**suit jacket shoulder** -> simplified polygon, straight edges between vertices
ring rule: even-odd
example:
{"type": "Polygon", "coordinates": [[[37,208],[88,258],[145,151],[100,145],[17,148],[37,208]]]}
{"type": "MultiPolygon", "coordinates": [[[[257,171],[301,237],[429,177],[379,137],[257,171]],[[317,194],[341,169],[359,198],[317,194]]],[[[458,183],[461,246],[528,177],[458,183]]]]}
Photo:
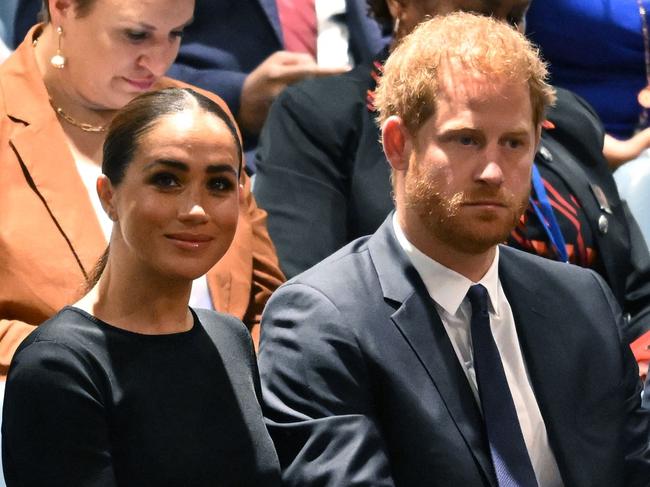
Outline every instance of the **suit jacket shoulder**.
{"type": "MultiPolygon", "coordinates": [[[[407,486],[433,482],[441,486],[474,485],[496,485],[479,411],[466,377],[424,284],[395,239],[390,216],[373,236],[358,239],[281,287],[268,303],[263,322],[260,361],[267,422],[280,456],[286,485],[356,485],[407,486]]],[[[640,412],[640,386],[633,360],[616,324],[621,312],[603,281],[592,271],[550,261],[503,247],[498,273],[514,314],[517,331],[529,375],[565,485],[590,487],[643,486],[649,471],[647,435],[648,417],[640,412]]]]}
{"type": "Polygon", "coordinates": [[[368,90],[373,86],[370,65],[362,65],[343,75],[305,81],[286,89],[274,103],[260,138],[257,155],[255,193],[262,207],[269,211],[269,230],[276,245],[283,269],[291,276],[305,270],[355,238],[374,232],[392,208],[392,201],[390,197],[389,167],[379,143],[379,132],[374,120],[374,115],[367,107],[368,90]],[[311,230],[317,221],[319,225],[317,232],[311,230]]]}

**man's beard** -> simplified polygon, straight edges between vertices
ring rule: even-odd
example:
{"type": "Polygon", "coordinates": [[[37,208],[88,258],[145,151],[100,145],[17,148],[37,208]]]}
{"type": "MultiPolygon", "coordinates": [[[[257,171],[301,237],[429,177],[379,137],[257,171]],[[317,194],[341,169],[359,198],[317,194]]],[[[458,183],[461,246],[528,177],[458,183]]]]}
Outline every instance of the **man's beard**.
{"type": "Polygon", "coordinates": [[[445,191],[445,183],[429,176],[423,176],[417,172],[406,176],[404,203],[406,207],[414,211],[421,222],[436,239],[449,245],[459,251],[470,254],[482,253],[507,239],[527,206],[530,187],[529,181],[525,190],[518,195],[500,188],[485,187],[478,186],[470,191],[451,193],[445,191]],[[463,212],[465,203],[487,201],[501,203],[505,208],[496,213],[492,211],[481,214],[478,210],[471,216],[463,212]]]}

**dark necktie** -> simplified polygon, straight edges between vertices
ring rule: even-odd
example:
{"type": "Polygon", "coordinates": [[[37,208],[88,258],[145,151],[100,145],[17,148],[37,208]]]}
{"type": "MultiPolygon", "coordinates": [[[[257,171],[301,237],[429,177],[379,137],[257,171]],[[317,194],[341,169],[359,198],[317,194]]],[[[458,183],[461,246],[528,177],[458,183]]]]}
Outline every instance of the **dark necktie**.
{"type": "Polygon", "coordinates": [[[488,296],[485,288],[480,284],[471,286],[467,294],[472,307],[471,330],[474,365],[483,414],[492,460],[500,487],[534,487],[538,486],[525,443],[503,367],[500,355],[490,329],[490,320],[488,312],[488,296]]]}

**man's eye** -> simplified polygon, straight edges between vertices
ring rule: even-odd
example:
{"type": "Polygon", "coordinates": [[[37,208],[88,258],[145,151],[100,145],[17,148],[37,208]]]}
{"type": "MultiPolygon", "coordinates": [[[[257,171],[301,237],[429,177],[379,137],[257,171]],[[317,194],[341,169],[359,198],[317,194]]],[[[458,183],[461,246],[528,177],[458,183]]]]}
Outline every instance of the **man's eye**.
{"type": "Polygon", "coordinates": [[[471,145],[475,144],[475,140],[472,137],[468,136],[461,136],[458,138],[458,142],[462,145],[468,146],[471,145]]]}

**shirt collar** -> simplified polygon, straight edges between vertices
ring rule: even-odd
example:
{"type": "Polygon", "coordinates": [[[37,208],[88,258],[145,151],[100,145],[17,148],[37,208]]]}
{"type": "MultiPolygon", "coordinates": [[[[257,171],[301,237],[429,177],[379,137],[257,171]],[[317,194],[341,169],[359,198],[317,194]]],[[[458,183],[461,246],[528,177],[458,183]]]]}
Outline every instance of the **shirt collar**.
{"type": "MultiPolygon", "coordinates": [[[[409,242],[400,225],[397,218],[397,213],[394,212],[392,222],[397,241],[408,257],[421,278],[431,298],[448,313],[455,315],[464,299],[470,287],[476,283],[462,275],[442,265],[422,252],[409,242]]],[[[484,286],[488,292],[491,310],[494,313],[498,314],[498,273],[499,249],[497,245],[494,259],[487,272],[478,282],[484,286]]]]}

